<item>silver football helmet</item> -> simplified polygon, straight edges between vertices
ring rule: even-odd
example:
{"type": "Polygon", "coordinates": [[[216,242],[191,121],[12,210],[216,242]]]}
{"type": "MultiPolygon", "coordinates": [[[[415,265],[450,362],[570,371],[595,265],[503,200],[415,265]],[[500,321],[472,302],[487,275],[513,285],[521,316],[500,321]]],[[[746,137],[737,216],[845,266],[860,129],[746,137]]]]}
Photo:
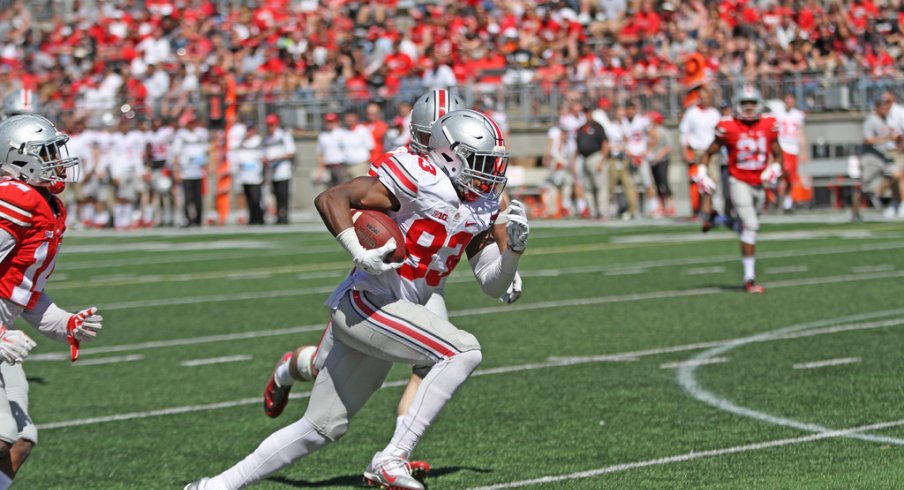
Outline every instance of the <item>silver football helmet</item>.
{"type": "Polygon", "coordinates": [[[470,201],[480,198],[497,199],[504,188],[507,181],[506,172],[510,156],[506,149],[501,130],[493,120],[485,115],[475,111],[466,109],[451,112],[434,122],[429,143],[431,160],[441,165],[463,199],[470,201]]]}
{"type": "Polygon", "coordinates": [[[66,182],[77,182],[79,176],[78,157],[70,157],[66,145],[69,139],[68,135],[59,131],[47,118],[34,114],[24,114],[10,117],[0,123],[0,172],[11,177],[35,186],[49,187],[52,192],[60,192],[66,182]]]}
{"type": "Polygon", "coordinates": [[[11,93],[3,100],[2,115],[3,119],[17,115],[24,114],[31,114],[40,113],[40,104],[35,93],[28,89],[23,88],[15,90],[11,93]]]}
{"type": "Polygon", "coordinates": [[[422,154],[427,153],[432,126],[437,119],[453,111],[464,109],[465,105],[459,97],[444,89],[428,91],[417,99],[412,108],[410,130],[411,138],[410,147],[415,153],[422,154]]]}
{"type": "Polygon", "coordinates": [[[736,112],[735,117],[746,122],[752,122],[758,120],[761,114],[763,105],[760,93],[752,84],[745,84],[738,93],[736,99],[736,112]],[[744,106],[750,103],[756,104],[753,108],[744,106]]]}

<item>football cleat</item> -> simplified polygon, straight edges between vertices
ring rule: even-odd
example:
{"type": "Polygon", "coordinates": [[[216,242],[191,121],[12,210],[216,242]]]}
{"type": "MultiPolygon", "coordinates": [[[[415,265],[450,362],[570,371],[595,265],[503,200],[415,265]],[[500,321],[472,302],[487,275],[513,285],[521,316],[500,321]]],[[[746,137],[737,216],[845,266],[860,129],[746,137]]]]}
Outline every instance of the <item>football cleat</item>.
{"type": "Polygon", "coordinates": [[[205,490],[208,480],[210,479],[205,477],[195,481],[186,485],[183,490],[205,490]]]}
{"type": "Polygon", "coordinates": [[[746,280],[744,287],[747,292],[753,294],[762,294],[765,292],[765,288],[761,285],[757,284],[755,280],[746,280]]]}
{"type": "Polygon", "coordinates": [[[271,418],[276,418],[282,413],[288,401],[291,385],[283,386],[279,386],[276,381],[276,370],[283,364],[291,360],[293,352],[286,352],[280,359],[270,376],[266,385],[264,393],[264,409],[267,416],[271,418]]]}
{"type": "Polygon", "coordinates": [[[411,472],[411,476],[419,482],[424,483],[429,475],[430,469],[430,465],[425,461],[410,461],[409,465],[411,472]]]}
{"type": "Polygon", "coordinates": [[[424,490],[425,486],[419,481],[412,476],[412,468],[408,461],[397,456],[385,455],[381,452],[377,452],[363,474],[365,483],[369,486],[374,486],[380,489],[387,490],[424,490]]]}
{"type": "Polygon", "coordinates": [[[701,215],[701,233],[707,233],[713,226],[712,215],[706,216],[708,215],[701,215]]]}

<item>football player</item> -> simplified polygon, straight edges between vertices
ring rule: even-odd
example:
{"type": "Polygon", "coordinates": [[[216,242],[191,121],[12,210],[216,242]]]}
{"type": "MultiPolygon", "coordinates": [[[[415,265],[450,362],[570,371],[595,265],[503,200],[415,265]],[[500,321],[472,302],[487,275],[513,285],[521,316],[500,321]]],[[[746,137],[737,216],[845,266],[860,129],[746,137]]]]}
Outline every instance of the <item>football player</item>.
{"type": "Polygon", "coordinates": [[[458,388],[480,364],[482,357],[478,340],[424,306],[456,266],[465,250],[482,290],[492,298],[501,295],[512,282],[520,257],[527,245],[529,226],[522,206],[514,204],[505,212],[499,213],[499,197],[506,182],[508,157],[501,131],[490,118],[474,111],[458,110],[441,117],[433,126],[427,156],[405,153],[390,157],[377,170],[377,176],[361,177],[329,189],[316,198],[315,204],[328,229],[351,255],[355,268],[326,301],[331,311],[333,344],[315,383],[305,415],[300,420],[272,434],[251,454],[224,473],[189,484],[186,489],[211,490],[243,488],[344,436],[351,418],[382,384],[394,361],[430,368],[401,424],[397,427],[389,444],[375,455],[365,472],[365,479],[374,484],[396,489],[423,490],[424,486],[411,476],[408,458],[423,434],[458,388]],[[407,257],[403,262],[388,264],[382,260],[397,247],[394,241],[369,251],[361,245],[353,228],[350,209],[369,209],[387,212],[399,225],[406,238],[407,257]]]}
{"type": "Polygon", "coordinates": [[[66,183],[76,182],[78,178],[78,158],[69,157],[66,145],[69,137],[60,131],[48,120],[38,115],[26,114],[11,117],[0,123],[0,220],[0,388],[0,490],[7,488],[37,441],[37,430],[28,415],[28,386],[21,364],[35,344],[23,332],[10,329],[19,315],[42,333],[53,339],[70,344],[71,360],[76,361],[80,342],[92,340],[102,328],[102,319],[94,306],[73,314],[58,307],[44,290],[45,283],[53,271],[65,228],[66,211],[62,202],[56,195],[64,190],[66,183]]]}
{"type": "MultiPolygon", "coordinates": [[[[715,130],[715,139],[700,158],[696,180],[705,193],[701,209],[705,217],[712,216],[712,195],[716,188],[715,182],[709,177],[708,168],[711,159],[724,146],[728,152],[729,183],[731,200],[741,222],[740,239],[745,291],[755,294],[763,294],[764,288],[755,281],[755,251],[756,237],[759,226],[757,211],[761,206],[765,197],[764,186],[775,188],[782,174],[782,151],[778,141],[778,123],[773,115],[761,113],[761,96],[753,86],[745,85],[739,94],[736,112],[720,121],[715,130]]],[[[702,232],[708,231],[712,224],[709,219],[703,218],[702,232]]]]}
{"type": "MultiPolygon", "coordinates": [[[[267,415],[272,418],[278,417],[285,408],[292,385],[297,381],[314,381],[332,345],[332,335],[328,324],[318,346],[302,346],[283,355],[267,382],[264,393],[264,408],[267,415]]],[[[460,98],[446,90],[433,90],[418,98],[413,107],[410,129],[411,139],[408,145],[394,149],[373,162],[368,174],[375,177],[382,163],[402,153],[426,156],[429,150],[429,140],[432,127],[437,119],[453,111],[465,108],[460,98]]],[[[397,407],[397,424],[401,424],[419,385],[428,370],[416,365],[397,407]]],[[[426,305],[432,312],[448,320],[448,314],[444,299],[445,278],[442,284],[430,297],[426,305]]],[[[504,302],[510,304],[518,300],[522,293],[522,279],[516,271],[514,280],[507,290],[499,299],[504,302]]],[[[411,461],[412,474],[422,482],[429,472],[429,464],[424,461],[411,461]]],[[[503,201],[502,208],[506,208],[508,203],[503,201]]]]}

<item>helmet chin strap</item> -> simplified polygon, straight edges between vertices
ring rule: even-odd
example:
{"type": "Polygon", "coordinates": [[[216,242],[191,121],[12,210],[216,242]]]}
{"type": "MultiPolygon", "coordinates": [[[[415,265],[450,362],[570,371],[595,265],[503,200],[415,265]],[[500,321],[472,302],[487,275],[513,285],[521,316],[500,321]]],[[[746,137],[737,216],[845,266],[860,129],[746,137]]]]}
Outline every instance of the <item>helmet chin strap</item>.
{"type": "Polygon", "coordinates": [[[55,181],[46,186],[49,191],[53,194],[58,194],[62,193],[65,189],[66,183],[59,181],[55,181]]]}

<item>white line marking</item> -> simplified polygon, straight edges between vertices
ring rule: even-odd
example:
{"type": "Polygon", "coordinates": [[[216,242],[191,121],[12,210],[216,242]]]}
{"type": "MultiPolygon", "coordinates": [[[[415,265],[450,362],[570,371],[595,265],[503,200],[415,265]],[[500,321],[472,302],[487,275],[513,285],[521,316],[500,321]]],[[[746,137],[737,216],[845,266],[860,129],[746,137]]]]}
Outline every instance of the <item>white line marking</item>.
{"type": "MultiPolygon", "coordinates": [[[[507,366],[477,370],[471,375],[476,377],[568,366],[598,362],[617,362],[634,361],[641,357],[690,350],[697,350],[715,345],[729,345],[741,339],[730,339],[721,341],[699,343],[598,356],[559,358],[551,358],[546,362],[507,366]]],[[[260,397],[201,405],[194,405],[130,413],[62,421],[38,425],[41,430],[88,425],[117,421],[220,409],[261,403],[260,397]]],[[[827,334],[866,329],[867,324],[843,326],[839,325],[824,329],[820,334],[827,334]]],[[[879,316],[899,315],[904,314],[904,308],[860,315],[858,319],[875,318],[879,316]]],[[[904,324],[904,318],[892,324],[891,321],[876,322],[868,328],[881,328],[904,324]]],[[[399,387],[407,384],[407,379],[383,383],[382,388],[399,387]]],[[[297,392],[290,395],[291,399],[309,398],[310,392],[297,392]]],[[[797,338],[777,336],[758,340],[762,342],[781,340],[785,338],[797,338]]]]}
{"type": "Polygon", "coordinates": [[[637,269],[626,269],[609,271],[605,272],[605,276],[616,276],[633,275],[637,275],[644,274],[648,272],[646,269],[639,268],[637,269]]]}
{"type": "MultiPolygon", "coordinates": [[[[623,236],[616,236],[611,239],[611,243],[626,243],[630,244],[653,243],[678,243],[699,242],[717,240],[737,239],[737,234],[727,231],[723,232],[704,234],[698,232],[678,233],[638,234],[623,236]]],[[[758,241],[774,241],[807,240],[833,238],[862,239],[875,237],[870,230],[814,230],[812,231],[780,231],[759,233],[757,237],[758,241]]]]}
{"type": "Polygon", "coordinates": [[[187,367],[192,367],[226,363],[235,362],[248,361],[253,359],[253,356],[249,355],[231,355],[233,356],[228,356],[213,358],[200,359],[181,361],[180,365],[187,367]]]}
{"type": "Polygon", "coordinates": [[[728,358],[722,357],[715,357],[717,358],[705,359],[707,360],[694,361],[672,362],[668,363],[660,364],[660,369],[671,369],[678,368],[686,366],[695,366],[713,364],[723,363],[728,362],[728,358]]]}
{"type": "Polygon", "coordinates": [[[136,354],[134,355],[119,356],[95,359],[83,360],[78,361],[73,365],[76,367],[95,365],[115,364],[119,363],[139,361],[144,359],[145,355],[136,354]]]}
{"type": "Polygon", "coordinates": [[[850,268],[852,273],[859,273],[882,272],[895,270],[894,264],[878,264],[880,265],[875,265],[854,267],[850,268]]]}
{"type": "Polygon", "coordinates": [[[727,268],[720,266],[713,267],[707,267],[691,268],[686,270],[686,275],[699,275],[720,274],[725,272],[727,268]]]}
{"type": "Polygon", "coordinates": [[[780,439],[705,451],[694,451],[684,454],[636,462],[619,464],[591,470],[561,475],[551,476],[494,485],[470,488],[469,490],[499,490],[589,478],[636,469],[658,466],[726,455],[799,444],[841,437],[846,437],[863,432],[892,428],[904,425],[904,420],[897,420],[866,425],[845,429],[798,437],[780,439]]]}
{"type": "Polygon", "coordinates": [[[800,273],[809,271],[809,267],[805,265],[790,265],[792,266],[772,267],[765,267],[765,274],[779,274],[800,273]]]}
{"type": "Polygon", "coordinates": [[[136,252],[179,252],[203,250],[204,251],[238,249],[257,250],[259,254],[260,251],[274,247],[274,242],[258,240],[214,240],[212,241],[182,242],[161,241],[75,245],[67,245],[64,250],[68,254],[95,253],[102,253],[107,254],[121,252],[131,253],[136,252]]]}
{"type": "MultiPolygon", "coordinates": [[[[81,355],[90,355],[95,354],[161,348],[248,339],[254,339],[262,337],[288,335],[306,332],[322,332],[325,327],[325,324],[299,326],[277,329],[228,334],[156,341],[81,349],[81,355]]],[[[66,352],[53,352],[28,356],[28,361],[53,361],[68,360],[68,351],[66,352]]]]}
{"type": "Polygon", "coordinates": [[[862,359],[858,357],[850,357],[846,358],[840,358],[827,360],[793,364],[793,369],[814,369],[824,367],[844,365],[862,362],[862,359]]]}
{"type": "MultiPolygon", "coordinates": [[[[685,291],[665,291],[558,301],[553,301],[490,307],[451,311],[450,316],[474,316],[498,313],[513,310],[529,310],[626,302],[705,295],[721,292],[718,288],[699,288],[685,291]]],[[[270,336],[275,336],[322,330],[322,325],[308,325],[261,331],[145,342],[141,343],[83,349],[82,354],[103,353],[188,345],[270,336]]],[[[240,295],[223,295],[140,302],[116,303],[99,306],[101,311],[176,304],[189,304],[231,301],[242,299],[256,299],[305,294],[311,289],[253,293],[244,293],[240,295]]],[[[29,361],[56,361],[68,359],[68,352],[51,352],[29,356],[29,361]]],[[[825,278],[814,278],[808,281],[817,284],[834,282],[838,275],[825,278]]],[[[769,284],[770,287],[788,287],[798,285],[799,281],[786,281],[782,283],[769,284]]],[[[698,348],[705,348],[724,345],[721,342],[700,344],[698,348]]],[[[872,276],[839,276],[856,278],[849,280],[869,280],[877,277],[872,276]]],[[[333,291],[333,288],[320,288],[318,292],[325,294],[333,291]]]]}
{"type": "Polygon", "coordinates": [[[259,272],[251,271],[249,272],[241,272],[226,276],[226,279],[231,280],[237,281],[248,280],[260,280],[267,279],[272,277],[272,273],[268,272],[259,272]]]}
{"type": "MultiPolygon", "coordinates": [[[[805,323],[734,340],[724,345],[708,349],[692,357],[692,361],[702,361],[723,355],[730,351],[752,343],[770,341],[777,338],[803,334],[808,330],[820,327],[829,327],[823,330],[833,329],[833,333],[842,326],[834,325],[840,322],[853,322],[895,315],[896,318],[851,325],[852,329],[862,330],[868,328],[882,328],[904,324],[904,319],[900,318],[901,310],[888,310],[881,312],[874,312],[805,323]]],[[[696,378],[697,366],[690,365],[679,368],[676,380],[689,396],[720,410],[775,425],[783,426],[816,433],[833,431],[833,429],[816,424],[806,423],[741,406],[704,388],[696,378]]],[[[868,441],[899,445],[904,445],[904,439],[853,433],[852,437],[868,441]]]]}

